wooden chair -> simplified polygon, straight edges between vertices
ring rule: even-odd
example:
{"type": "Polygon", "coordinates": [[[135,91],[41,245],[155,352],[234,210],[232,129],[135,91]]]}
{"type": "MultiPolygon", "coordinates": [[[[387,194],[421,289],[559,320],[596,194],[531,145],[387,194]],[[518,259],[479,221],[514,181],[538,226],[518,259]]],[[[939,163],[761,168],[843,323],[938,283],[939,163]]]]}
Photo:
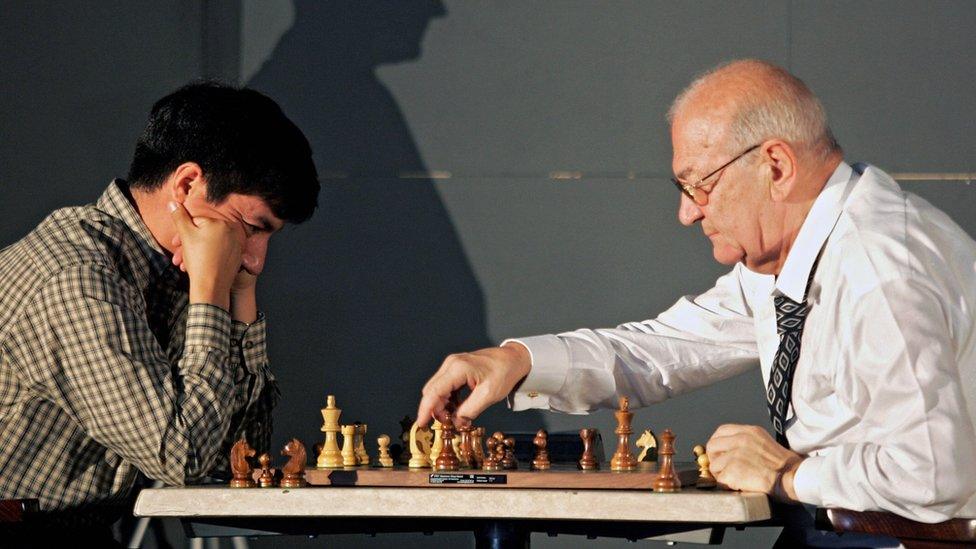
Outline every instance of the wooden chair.
{"type": "Polygon", "coordinates": [[[0,524],[7,526],[12,526],[18,523],[23,523],[29,517],[31,513],[36,513],[39,509],[38,500],[34,499],[11,499],[9,500],[0,500],[0,524]]]}
{"type": "Polygon", "coordinates": [[[860,512],[837,508],[822,508],[817,510],[817,527],[823,530],[831,530],[839,533],[854,532],[888,536],[896,538],[908,549],[943,549],[951,547],[969,546],[976,547],[976,518],[957,518],[938,523],[923,523],[907,519],[891,513],[871,511],[860,512]]]}

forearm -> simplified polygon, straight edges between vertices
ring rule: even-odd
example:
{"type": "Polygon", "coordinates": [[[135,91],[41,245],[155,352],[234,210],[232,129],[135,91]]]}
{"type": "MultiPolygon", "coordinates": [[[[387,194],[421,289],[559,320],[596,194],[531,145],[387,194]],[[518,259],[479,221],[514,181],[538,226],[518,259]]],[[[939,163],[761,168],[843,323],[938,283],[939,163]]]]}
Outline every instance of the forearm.
{"type": "Polygon", "coordinates": [[[614,407],[620,396],[627,396],[635,407],[646,406],[710,383],[733,376],[755,366],[758,360],[754,350],[688,339],[656,333],[642,333],[621,329],[583,330],[555,335],[517,339],[532,352],[532,368],[526,379],[512,397],[513,410],[540,408],[569,413],[586,413],[602,407],[614,407]]]}
{"type": "Polygon", "coordinates": [[[233,290],[230,294],[230,310],[231,316],[234,321],[241,322],[248,324],[255,322],[258,317],[258,310],[256,302],[256,288],[252,286],[241,290],[233,290]]]}
{"type": "Polygon", "coordinates": [[[540,408],[572,413],[584,413],[598,408],[616,406],[619,396],[628,396],[633,406],[644,406],[740,373],[758,364],[753,318],[743,300],[738,271],[734,270],[719,279],[714,287],[702,295],[680,299],[670,308],[653,319],[625,324],[613,329],[581,330],[554,335],[519,339],[532,353],[532,369],[511,401],[514,410],[540,408]]]}

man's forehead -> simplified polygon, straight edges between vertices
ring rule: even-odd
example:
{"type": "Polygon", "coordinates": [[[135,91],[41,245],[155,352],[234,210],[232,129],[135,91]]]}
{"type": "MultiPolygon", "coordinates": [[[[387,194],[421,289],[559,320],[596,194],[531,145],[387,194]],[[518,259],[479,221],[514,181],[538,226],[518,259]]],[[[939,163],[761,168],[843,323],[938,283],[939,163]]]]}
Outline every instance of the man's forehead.
{"type": "Polygon", "coordinates": [[[713,117],[697,116],[683,119],[676,119],[672,129],[673,161],[673,168],[678,179],[684,179],[696,169],[702,169],[701,161],[713,155],[715,151],[721,149],[720,145],[724,143],[727,125],[713,117]]]}

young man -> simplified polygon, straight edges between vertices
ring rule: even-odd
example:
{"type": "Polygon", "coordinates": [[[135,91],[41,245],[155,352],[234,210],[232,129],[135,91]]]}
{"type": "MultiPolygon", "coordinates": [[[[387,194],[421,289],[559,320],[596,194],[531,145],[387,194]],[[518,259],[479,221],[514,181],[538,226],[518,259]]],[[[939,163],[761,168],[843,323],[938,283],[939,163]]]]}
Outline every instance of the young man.
{"type": "Polygon", "coordinates": [[[271,236],[286,222],[299,223],[312,216],[320,186],[306,138],[272,100],[254,91],[207,83],[189,85],[157,101],[137,146],[127,181],[114,180],[94,205],[56,210],[24,238],[0,253],[0,498],[38,498],[43,515],[42,524],[54,523],[59,528],[34,529],[33,535],[61,534],[110,541],[108,527],[124,508],[139,470],[150,478],[177,485],[198,480],[222,464],[232,441],[244,435],[258,451],[267,451],[277,390],[265,354],[265,320],[256,307],[255,289],[271,236]]]}

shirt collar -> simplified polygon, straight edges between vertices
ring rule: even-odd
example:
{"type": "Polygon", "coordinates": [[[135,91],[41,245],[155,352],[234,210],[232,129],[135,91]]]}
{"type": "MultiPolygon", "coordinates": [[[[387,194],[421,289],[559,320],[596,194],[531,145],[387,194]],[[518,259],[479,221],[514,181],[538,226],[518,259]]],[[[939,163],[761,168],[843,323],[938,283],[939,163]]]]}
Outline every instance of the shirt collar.
{"type": "Polygon", "coordinates": [[[776,280],[775,289],[795,302],[803,302],[812,269],[826,241],[833,229],[842,211],[843,206],[857,179],[855,171],[845,162],[841,161],[829,179],[808,213],[788,255],[782,270],[776,280]]]}
{"type": "Polygon", "coordinates": [[[169,257],[159,245],[129,198],[128,183],[121,179],[114,179],[95,204],[98,209],[123,222],[136,235],[136,244],[142,259],[155,275],[179,275],[173,270],[169,257]]]}

